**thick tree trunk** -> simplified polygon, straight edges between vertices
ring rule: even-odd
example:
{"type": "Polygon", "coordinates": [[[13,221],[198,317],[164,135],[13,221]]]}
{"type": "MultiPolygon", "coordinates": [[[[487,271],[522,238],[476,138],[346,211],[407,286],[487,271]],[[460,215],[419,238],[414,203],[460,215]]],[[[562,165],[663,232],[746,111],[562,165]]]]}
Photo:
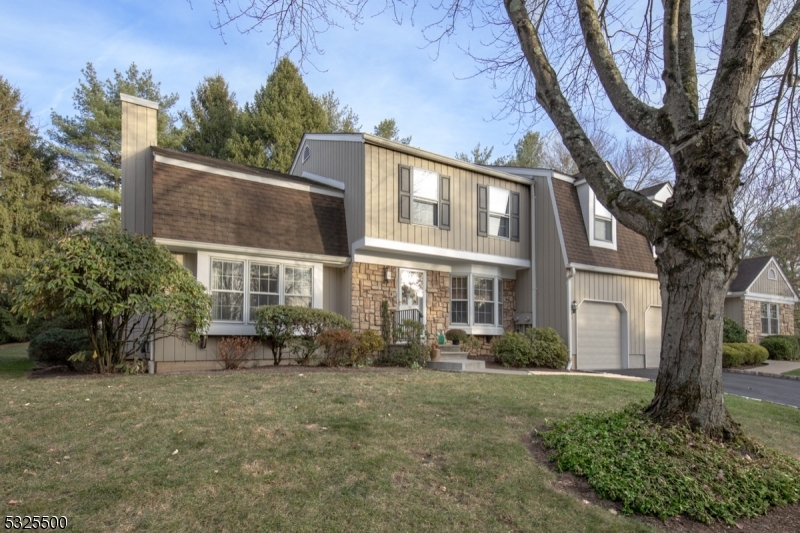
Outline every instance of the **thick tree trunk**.
{"type": "Polygon", "coordinates": [[[646,410],[654,420],[662,424],[685,423],[714,437],[729,440],[741,433],[739,427],[732,419],[724,406],[722,381],[722,328],[725,295],[736,265],[739,246],[739,226],[733,213],[732,198],[746,154],[738,137],[729,133],[720,135],[709,126],[697,133],[692,141],[673,156],[677,177],[675,195],[665,206],[665,214],[656,248],[663,309],[661,360],[654,399],[646,410]]]}

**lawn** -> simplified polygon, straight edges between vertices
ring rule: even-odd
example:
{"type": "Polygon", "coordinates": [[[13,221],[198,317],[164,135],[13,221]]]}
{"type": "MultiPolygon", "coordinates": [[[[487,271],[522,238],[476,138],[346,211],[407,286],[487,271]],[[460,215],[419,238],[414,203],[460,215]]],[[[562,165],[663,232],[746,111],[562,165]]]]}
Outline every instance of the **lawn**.
{"type": "Polygon", "coordinates": [[[788,372],[783,373],[783,375],[792,376],[800,376],[800,369],[796,369],[788,372]]]}
{"type": "MultiPolygon", "coordinates": [[[[2,378],[0,484],[4,515],[67,515],[73,531],[475,531],[610,532],[649,531],[637,522],[552,489],[553,475],[530,456],[521,438],[532,428],[572,412],[617,407],[652,396],[653,384],[589,377],[468,375],[424,371],[310,372],[299,368],[289,374],[260,371],[178,376],[94,376],[42,379],[2,378]]],[[[800,410],[728,397],[729,408],[747,430],[772,446],[800,454],[800,410]]]]}
{"type": "Polygon", "coordinates": [[[28,358],[27,350],[28,343],[18,343],[14,344],[0,345],[0,380],[24,377],[25,373],[34,367],[34,363],[28,358]]]}

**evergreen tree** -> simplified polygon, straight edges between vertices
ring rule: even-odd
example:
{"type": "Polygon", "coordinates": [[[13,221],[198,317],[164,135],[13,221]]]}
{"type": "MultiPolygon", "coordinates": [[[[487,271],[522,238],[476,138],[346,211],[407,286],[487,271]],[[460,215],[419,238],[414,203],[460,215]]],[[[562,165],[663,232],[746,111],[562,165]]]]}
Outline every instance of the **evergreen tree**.
{"type": "Polygon", "coordinates": [[[180,111],[178,115],[182,122],[183,138],[181,147],[184,151],[217,158],[227,159],[226,144],[232,136],[236,127],[239,111],[235,93],[231,93],[227,83],[221,75],[217,75],[210,77],[206,77],[197,87],[196,92],[192,94],[189,111],[180,111]]]}
{"type": "Polygon", "coordinates": [[[338,98],[336,98],[332,90],[320,96],[319,101],[326,113],[328,124],[327,131],[333,133],[355,133],[362,127],[358,123],[359,117],[350,106],[341,107],[338,98]]]}
{"type": "Polygon", "coordinates": [[[24,269],[30,260],[40,255],[48,240],[55,238],[64,231],[63,214],[64,197],[60,194],[55,156],[41,140],[36,129],[32,123],[29,111],[23,108],[20,91],[0,76],[0,273],[4,278],[24,269]]]}
{"type": "Polygon", "coordinates": [[[391,118],[388,118],[381,121],[374,129],[374,135],[381,137],[407,145],[411,142],[411,136],[403,138],[399,137],[399,129],[397,128],[395,119],[391,118]]]}
{"type": "MultiPolygon", "coordinates": [[[[491,165],[490,160],[494,147],[481,147],[480,141],[470,153],[459,152],[461,153],[456,153],[455,158],[460,160],[479,165],[491,165]]],[[[502,163],[494,163],[498,165],[502,163]]]]}
{"type": "Polygon", "coordinates": [[[283,57],[265,83],[255,94],[253,102],[246,104],[237,128],[226,147],[228,157],[233,161],[256,166],[265,167],[281,172],[288,172],[300,141],[305,132],[328,132],[329,122],[325,110],[318,99],[310,93],[297,68],[288,58],[283,57]]]}
{"type": "Polygon", "coordinates": [[[114,70],[114,77],[101,82],[91,62],[82,70],[83,78],[73,96],[73,103],[77,114],[70,118],[53,112],[51,116],[53,127],[50,134],[55,144],[69,184],[78,196],[83,207],[82,218],[88,219],[100,216],[107,220],[118,220],[121,197],[121,105],[119,94],[124,93],[154,101],[159,103],[158,124],[158,146],[178,148],[180,144],[180,131],[174,127],[175,118],[169,113],[179,98],[177,94],[161,95],[160,83],[154,81],[150,69],[140,72],[134,63],[124,73],[114,70]]]}
{"type": "Polygon", "coordinates": [[[495,163],[501,165],[518,167],[523,168],[535,168],[540,166],[542,162],[544,149],[544,144],[539,132],[529,131],[515,143],[515,155],[495,163]]]}

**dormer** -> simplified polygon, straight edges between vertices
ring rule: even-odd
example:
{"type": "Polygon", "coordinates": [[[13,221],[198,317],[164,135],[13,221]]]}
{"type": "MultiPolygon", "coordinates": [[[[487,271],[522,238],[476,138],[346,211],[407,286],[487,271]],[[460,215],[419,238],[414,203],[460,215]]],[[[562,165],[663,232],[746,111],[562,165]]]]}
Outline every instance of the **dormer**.
{"type": "Polygon", "coordinates": [[[585,179],[580,179],[575,185],[577,190],[587,236],[590,246],[609,249],[617,251],[617,222],[615,218],[600,202],[585,179]]]}
{"type": "Polygon", "coordinates": [[[668,199],[672,196],[674,191],[672,185],[668,182],[664,182],[637,190],[639,192],[657,205],[663,206],[667,199],[668,199]]]}

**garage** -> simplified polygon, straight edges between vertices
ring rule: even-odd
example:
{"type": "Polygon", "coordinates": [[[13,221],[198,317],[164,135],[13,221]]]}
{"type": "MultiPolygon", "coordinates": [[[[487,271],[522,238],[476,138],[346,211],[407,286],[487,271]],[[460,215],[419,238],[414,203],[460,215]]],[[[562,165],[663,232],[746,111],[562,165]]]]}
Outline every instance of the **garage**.
{"type": "Polygon", "coordinates": [[[645,313],[645,368],[658,368],[660,363],[661,335],[662,307],[650,306],[645,313]]]}
{"type": "Polygon", "coordinates": [[[617,305],[613,303],[595,302],[585,302],[578,307],[577,314],[577,369],[582,370],[613,369],[622,368],[622,316],[617,305]]]}

